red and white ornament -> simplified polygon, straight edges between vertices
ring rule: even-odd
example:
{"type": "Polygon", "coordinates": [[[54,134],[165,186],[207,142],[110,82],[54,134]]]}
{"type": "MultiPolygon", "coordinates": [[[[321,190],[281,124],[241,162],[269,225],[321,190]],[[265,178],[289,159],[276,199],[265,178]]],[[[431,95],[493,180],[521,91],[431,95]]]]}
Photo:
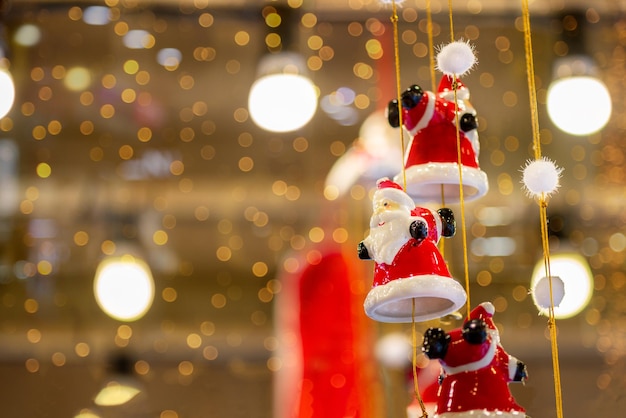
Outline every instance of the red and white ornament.
{"type": "Polygon", "coordinates": [[[420,86],[414,85],[407,89],[401,96],[399,105],[397,100],[392,100],[388,106],[388,120],[392,126],[399,127],[399,112],[402,112],[402,124],[410,136],[404,163],[404,171],[395,176],[395,182],[406,179],[406,192],[417,202],[436,202],[441,200],[442,194],[446,202],[456,203],[460,201],[459,185],[462,179],[464,199],[469,201],[485,195],[489,188],[486,174],[480,169],[478,161],[479,148],[476,112],[469,102],[469,89],[458,79],[444,75],[437,93],[422,90],[420,86]],[[460,150],[461,173],[459,173],[459,146],[460,150]],[[457,102],[455,106],[454,95],[455,89],[457,102]],[[458,116],[459,128],[457,133],[457,114],[458,116]]]}
{"type": "Polygon", "coordinates": [[[439,360],[443,371],[441,385],[439,389],[437,406],[434,418],[469,418],[484,417],[521,418],[525,417],[525,410],[517,404],[510,392],[508,384],[515,381],[522,382],[527,379],[526,365],[514,357],[505,352],[500,343],[499,333],[493,321],[494,306],[488,301],[473,309],[462,327],[446,332],[440,328],[430,328],[426,331],[422,349],[429,358],[439,360]]]}
{"type": "Polygon", "coordinates": [[[359,245],[359,259],[373,259],[376,263],[374,274],[373,285],[364,302],[365,313],[371,318],[378,321],[394,323],[431,320],[452,313],[462,306],[466,300],[466,293],[462,286],[452,278],[445,262],[436,244],[442,236],[446,237],[454,235],[455,227],[453,214],[449,209],[443,208],[435,212],[429,209],[416,206],[411,198],[397,183],[385,178],[378,181],[377,189],[373,197],[373,214],[370,220],[370,233],[359,245]],[[413,313],[413,299],[415,299],[415,308],[413,313]]]}

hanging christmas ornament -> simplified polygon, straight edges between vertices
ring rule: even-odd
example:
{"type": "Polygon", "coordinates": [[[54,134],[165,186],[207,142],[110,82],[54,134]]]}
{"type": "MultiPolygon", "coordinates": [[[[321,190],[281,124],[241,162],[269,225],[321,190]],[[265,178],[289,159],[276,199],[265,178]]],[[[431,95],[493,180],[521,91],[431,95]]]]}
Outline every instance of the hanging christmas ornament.
{"type": "Polygon", "coordinates": [[[540,198],[551,195],[557,190],[560,185],[560,177],[563,169],[556,166],[554,162],[544,157],[527,162],[523,170],[523,176],[522,180],[526,191],[532,197],[536,197],[540,198]]]}
{"type": "Polygon", "coordinates": [[[297,257],[301,269],[287,273],[281,278],[282,291],[275,298],[275,323],[276,337],[279,345],[275,354],[282,366],[275,372],[274,387],[274,418],[318,418],[373,417],[372,406],[376,401],[373,391],[375,370],[368,371],[376,361],[366,350],[357,350],[358,346],[370,341],[371,335],[367,322],[362,316],[357,314],[363,295],[352,291],[361,277],[359,265],[354,265],[354,258],[343,253],[341,249],[330,246],[309,251],[306,257],[297,257]]]}
{"type": "Polygon", "coordinates": [[[466,293],[462,286],[452,278],[444,260],[436,245],[440,238],[454,236],[456,226],[452,211],[446,208],[434,212],[426,208],[417,207],[409,195],[404,192],[401,186],[385,177],[378,181],[376,191],[373,197],[373,214],[370,220],[370,233],[359,245],[358,251],[360,259],[371,259],[376,262],[372,289],[368,293],[364,303],[365,312],[371,318],[378,321],[396,323],[401,322],[424,321],[441,317],[456,310],[465,303],[466,293]]]}
{"type": "Polygon", "coordinates": [[[430,359],[438,359],[442,367],[442,373],[435,418],[470,418],[483,417],[520,418],[525,417],[525,410],[516,403],[508,387],[509,382],[523,382],[528,378],[525,364],[505,352],[500,343],[499,333],[493,321],[494,306],[488,301],[473,309],[462,327],[446,332],[440,328],[429,328],[425,334],[422,350],[430,359]]]}
{"type": "Polygon", "coordinates": [[[361,126],[358,137],[347,151],[336,161],[327,175],[324,186],[334,188],[338,196],[346,194],[354,184],[364,179],[371,181],[387,176],[392,176],[397,170],[397,166],[402,157],[401,148],[397,140],[396,132],[387,123],[384,109],[376,111],[366,118],[361,126]]]}
{"type": "Polygon", "coordinates": [[[545,313],[552,307],[558,307],[561,303],[565,295],[565,285],[562,279],[557,276],[553,276],[549,279],[545,276],[536,281],[531,291],[532,298],[536,307],[540,309],[540,313],[545,313]]]}
{"type": "Polygon", "coordinates": [[[459,41],[454,41],[440,48],[436,58],[437,64],[437,69],[441,71],[444,74],[451,77],[459,77],[468,73],[475,65],[477,61],[475,55],[473,46],[469,42],[459,41]]]}
{"type": "Polygon", "coordinates": [[[448,75],[443,75],[437,94],[424,90],[418,85],[411,86],[400,96],[400,106],[395,98],[388,104],[388,120],[391,126],[399,128],[400,120],[399,112],[402,112],[402,124],[410,136],[404,162],[404,170],[393,179],[397,182],[406,181],[406,192],[418,202],[437,202],[444,198],[445,202],[456,203],[460,201],[459,148],[462,174],[463,196],[466,201],[478,198],[486,194],[488,190],[487,175],[480,169],[478,161],[479,150],[476,112],[469,102],[469,91],[466,86],[448,75]],[[457,133],[457,111],[458,113],[459,130],[457,133]],[[455,107],[455,88],[457,103],[455,107]]]}

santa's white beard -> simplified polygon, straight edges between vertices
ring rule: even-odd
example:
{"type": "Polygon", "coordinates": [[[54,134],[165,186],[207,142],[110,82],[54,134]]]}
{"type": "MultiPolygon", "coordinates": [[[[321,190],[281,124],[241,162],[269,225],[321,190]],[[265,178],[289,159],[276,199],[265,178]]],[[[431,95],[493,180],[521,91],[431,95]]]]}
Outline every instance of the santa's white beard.
{"type": "Polygon", "coordinates": [[[388,210],[372,216],[370,224],[370,232],[364,243],[368,251],[371,258],[378,263],[391,264],[401,247],[411,238],[409,228],[411,220],[410,214],[402,210],[388,210]]]}

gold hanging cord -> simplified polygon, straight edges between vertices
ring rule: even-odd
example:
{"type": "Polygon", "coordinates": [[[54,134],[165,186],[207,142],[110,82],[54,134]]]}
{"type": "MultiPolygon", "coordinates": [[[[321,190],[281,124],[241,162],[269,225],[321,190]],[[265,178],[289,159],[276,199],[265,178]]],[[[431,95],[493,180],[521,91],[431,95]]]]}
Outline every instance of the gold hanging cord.
{"type": "MultiPolygon", "coordinates": [[[[401,104],[401,77],[400,72],[399,49],[398,20],[396,1],[392,0],[392,15],[390,19],[392,23],[393,29],[394,53],[395,59],[396,91],[398,103],[399,125],[401,148],[402,162],[403,190],[406,190],[406,171],[404,166],[405,148],[403,133],[403,120],[401,104]]],[[[421,418],[429,418],[423,401],[419,392],[419,387],[416,367],[417,363],[417,336],[415,320],[415,298],[412,298],[412,346],[413,348],[412,369],[414,385],[414,393],[422,411],[421,418]]]]}
{"type": "Polygon", "coordinates": [[[403,190],[406,190],[406,171],[404,166],[405,148],[403,130],[403,117],[401,107],[401,84],[400,69],[399,48],[398,19],[396,1],[392,0],[392,15],[390,19],[392,23],[393,29],[394,52],[395,60],[396,86],[397,91],[396,91],[398,103],[399,127],[402,160],[402,164],[403,190]]]}
{"type": "MultiPolygon", "coordinates": [[[[547,196],[543,193],[538,199],[540,211],[541,235],[545,273],[549,286],[550,306],[548,310],[548,325],[550,333],[551,349],[554,377],[556,408],[557,418],[563,418],[562,396],[560,372],[558,353],[556,321],[555,322],[553,291],[550,267],[550,255],[548,235],[547,206],[547,196]]],[[[522,0],[522,9],[523,29],[525,45],[526,68],[530,103],[532,133],[534,157],[538,160],[542,159],[538,117],[534,64],[528,0],[522,0]]]]}
{"type": "MultiPolygon", "coordinates": [[[[470,318],[471,309],[470,286],[469,276],[468,255],[466,224],[465,212],[464,191],[463,184],[462,161],[460,130],[460,124],[458,111],[457,82],[457,75],[454,73],[452,86],[454,97],[456,134],[457,152],[457,162],[459,178],[459,194],[461,217],[461,229],[463,248],[463,258],[465,285],[467,300],[466,306],[467,310],[467,319],[470,318]]],[[[454,28],[452,6],[452,0],[448,0],[450,32],[450,40],[454,43],[454,28]]]]}
{"type": "MultiPolygon", "coordinates": [[[[427,30],[428,43],[429,53],[429,66],[431,81],[431,91],[435,92],[436,88],[435,60],[434,46],[433,37],[432,12],[431,5],[431,0],[426,0],[426,8],[427,30]]],[[[442,186],[442,197],[443,195],[443,184],[442,186]]]]}

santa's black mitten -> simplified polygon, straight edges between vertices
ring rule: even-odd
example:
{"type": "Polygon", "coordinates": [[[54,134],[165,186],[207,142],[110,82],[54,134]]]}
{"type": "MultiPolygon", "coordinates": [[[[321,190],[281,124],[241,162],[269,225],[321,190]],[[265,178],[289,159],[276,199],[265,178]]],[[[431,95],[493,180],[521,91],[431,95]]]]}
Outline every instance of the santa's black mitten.
{"type": "Polygon", "coordinates": [[[474,115],[467,113],[461,116],[459,123],[460,127],[463,132],[467,132],[474,129],[477,129],[478,125],[476,118],[474,115]]]}
{"type": "Polygon", "coordinates": [[[397,129],[400,125],[400,117],[399,113],[400,111],[397,99],[389,101],[387,108],[387,119],[390,126],[397,129]]]}
{"type": "Polygon", "coordinates": [[[525,363],[521,362],[522,361],[517,361],[517,365],[515,374],[513,378],[513,381],[518,382],[524,382],[528,377],[527,369],[525,363]]]}
{"type": "Polygon", "coordinates": [[[478,319],[472,319],[465,323],[462,330],[462,336],[464,340],[470,344],[475,345],[481,344],[485,342],[487,338],[487,327],[485,321],[478,319]]]}
{"type": "Polygon", "coordinates": [[[367,248],[363,242],[360,242],[358,245],[358,253],[359,259],[366,260],[370,260],[371,258],[367,249],[367,248]]]}
{"type": "Polygon", "coordinates": [[[425,331],[424,340],[422,346],[422,350],[429,359],[442,359],[445,357],[451,337],[441,328],[430,328],[425,331]]]}
{"type": "Polygon", "coordinates": [[[424,93],[421,87],[417,85],[413,85],[406,90],[406,91],[402,93],[401,98],[402,107],[406,109],[411,109],[415,107],[419,104],[423,97],[424,93]]]}
{"type": "Polygon", "coordinates": [[[412,237],[417,240],[422,240],[428,236],[428,228],[425,222],[421,220],[414,220],[410,225],[409,232],[412,237]]]}
{"type": "Polygon", "coordinates": [[[441,208],[437,210],[437,211],[442,221],[442,229],[441,236],[446,237],[451,237],[455,235],[456,229],[456,223],[453,211],[448,208],[441,208]]]}

